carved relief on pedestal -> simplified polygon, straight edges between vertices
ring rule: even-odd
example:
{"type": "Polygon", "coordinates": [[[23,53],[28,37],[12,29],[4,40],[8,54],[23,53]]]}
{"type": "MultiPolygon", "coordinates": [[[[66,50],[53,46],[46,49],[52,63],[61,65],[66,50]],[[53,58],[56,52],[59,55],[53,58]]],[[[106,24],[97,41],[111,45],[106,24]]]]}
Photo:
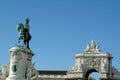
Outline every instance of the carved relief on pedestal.
{"type": "Polygon", "coordinates": [[[17,66],[19,65],[19,61],[22,59],[21,55],[22,57],[21,53],[17,52],[11,52],[11,66],[12,64],[11,69],[14,73],[15,72],[17,71],[17,66]]]}
{"type": "Polygon", "coordinates": [[[21,54],[22,53],[16,52],[11,52],[11,60],[16,61],[14,62],[19,62],[20,59],[22,59],[21,54]]]}

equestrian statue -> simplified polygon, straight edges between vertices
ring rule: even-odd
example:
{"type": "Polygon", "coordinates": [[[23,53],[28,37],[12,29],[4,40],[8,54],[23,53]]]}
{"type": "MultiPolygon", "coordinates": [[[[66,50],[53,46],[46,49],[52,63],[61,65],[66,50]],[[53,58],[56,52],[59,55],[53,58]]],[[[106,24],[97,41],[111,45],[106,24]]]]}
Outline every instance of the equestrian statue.
{"type": "Polygon", "coordinates": [[[22,23],[18,23],[17,28],[17,29],[19,33],[18,40],[19,44],[22,39],[23,41],[23,42],[26,48],[27,47],[29,49],[30,49],[29,46],[29,41],[30,41],[32,36],[31,36],[29,32],[30,30],[29,23],[29,19],[28,17],[25,21],[25,22],[24,26],[22,23]]]}

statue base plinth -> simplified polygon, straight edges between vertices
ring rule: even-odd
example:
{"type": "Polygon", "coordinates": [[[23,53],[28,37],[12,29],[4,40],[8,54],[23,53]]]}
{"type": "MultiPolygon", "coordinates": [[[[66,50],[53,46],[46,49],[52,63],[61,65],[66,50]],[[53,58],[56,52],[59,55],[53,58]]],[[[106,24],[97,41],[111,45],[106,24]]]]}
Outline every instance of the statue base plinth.
{"type": "Polygon", "coordinates": [[[5,80],[26,80],[26,74],[27,76],[26,72],[27,74],[27,69],[30,65],[32,61],[32,56],[34,55],[32,51],[31,50],[26,48],[27,47],[17,45],[17,46],[12,47],[9,51],[11,56],[10,63],[10,70],[8,78],[5,80]]]}

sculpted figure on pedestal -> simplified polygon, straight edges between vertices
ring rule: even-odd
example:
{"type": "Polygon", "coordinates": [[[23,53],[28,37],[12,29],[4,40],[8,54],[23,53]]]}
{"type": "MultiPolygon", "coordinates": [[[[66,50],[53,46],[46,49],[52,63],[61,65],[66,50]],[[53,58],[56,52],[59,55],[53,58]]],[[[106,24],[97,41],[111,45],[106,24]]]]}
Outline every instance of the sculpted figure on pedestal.
{"type": "Polygon", "coordinates": [[[38,80],[38,73],[36,69],[34,67],[35,63],[33,64],[31,64],[27,70],[27,75],[26,73],[27,77],[27,80],[38,80]]]}
{"type": "Polygon", "coordinates": [[[95,41],[93,40],[92,39],[90,46],[91,49],[95,49],[96,47],[95,41]]]}
{"type": "Polygon", "coordinates": [[[1,72],[2,74],[0,80],[6,80],[6,78],[7,78],[9,74],[8,70],[9,62],[8,64],[4,64],[2,67],[2,71],[1,72]]]}
{"type": "Polygon", "coordinates": [[[94,40],[93,39],[89,45],[87,45],[87,47],[85,51],[88,52],[100,52],[101,51],[99,46],[96,44],[94,40]]]}

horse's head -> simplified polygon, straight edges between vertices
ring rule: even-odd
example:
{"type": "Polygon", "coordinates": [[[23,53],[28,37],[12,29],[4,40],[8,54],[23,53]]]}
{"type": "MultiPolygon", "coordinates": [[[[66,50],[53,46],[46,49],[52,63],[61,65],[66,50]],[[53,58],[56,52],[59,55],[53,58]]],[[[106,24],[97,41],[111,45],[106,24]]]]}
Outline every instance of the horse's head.
{"type": "Polygon", "coordinates": [[[18,31],[21,31],[19,30],[24,28],[24,27],[22,23],[18,23],[17,28],[18,31]]]}

